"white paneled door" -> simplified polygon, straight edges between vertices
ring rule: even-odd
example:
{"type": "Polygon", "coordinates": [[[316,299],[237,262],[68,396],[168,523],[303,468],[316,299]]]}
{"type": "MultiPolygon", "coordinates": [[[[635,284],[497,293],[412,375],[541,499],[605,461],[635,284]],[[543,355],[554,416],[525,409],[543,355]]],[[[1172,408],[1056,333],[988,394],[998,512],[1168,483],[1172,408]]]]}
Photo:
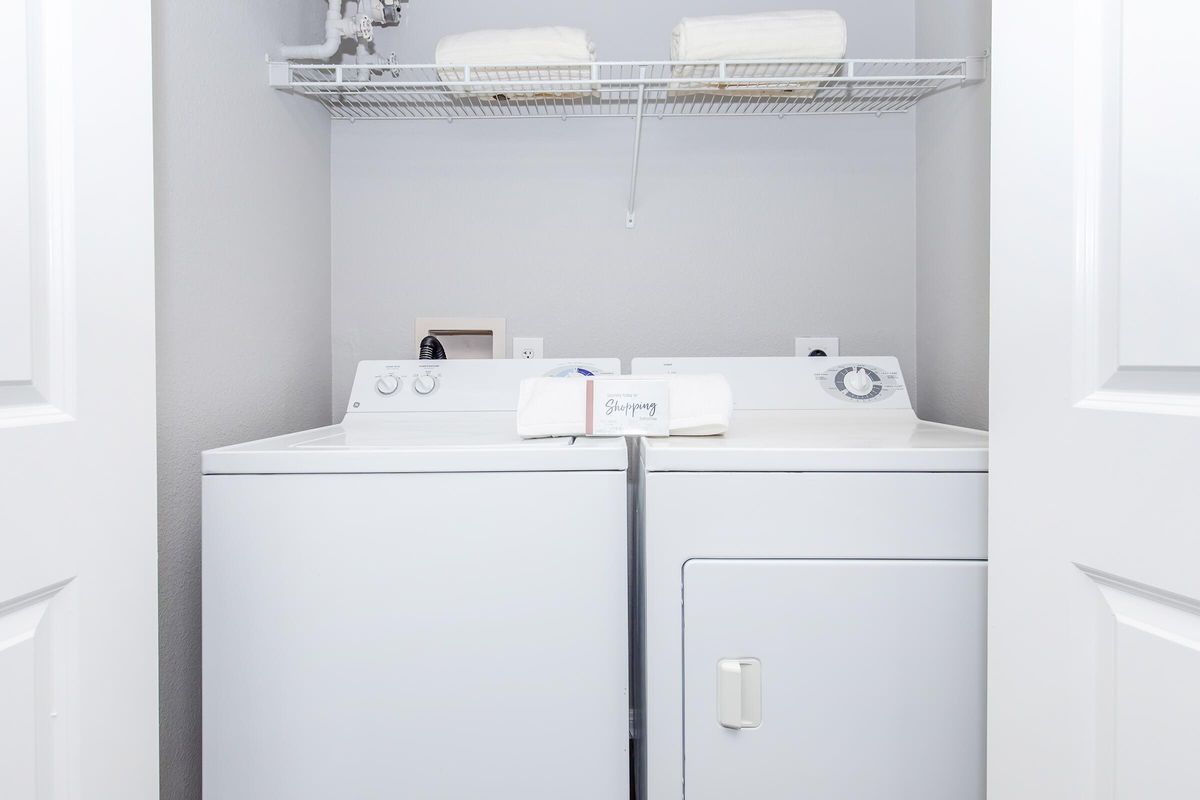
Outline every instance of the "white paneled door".
{"type": "Polygon", "coordinates": [[[0,798],[7,800],[147,800],[158,795],[152,143],[150,7],[146,0],[117,3],[80,0],[6,0],[0,71],[5,80],[4,108],[0,113],[0,798]]]}
{"type": "Polygon", "coordinates": [[[1200,5],[1172,0],[1018,0],[994,5],[992,223],[992,414],[989,684],[989,789],[994,799],[1101,798],[1108,800],[1193,800],[1200,795],[1200,307],[1200,105],[1195,100],[1190,76],[1200,5]]]}

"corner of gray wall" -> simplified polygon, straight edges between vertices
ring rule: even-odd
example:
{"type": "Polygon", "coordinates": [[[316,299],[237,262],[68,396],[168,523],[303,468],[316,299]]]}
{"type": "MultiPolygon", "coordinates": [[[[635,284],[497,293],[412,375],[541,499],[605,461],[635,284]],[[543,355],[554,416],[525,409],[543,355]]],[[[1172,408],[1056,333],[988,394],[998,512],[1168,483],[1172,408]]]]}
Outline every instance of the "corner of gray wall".
{"type": "MultiPolygon", "coordinates": [[[[923,101],[916,109],[916,360],[920,378],[916,399],[918,413],[924,419],[979,428],[988,426],[989,214],[990,158],[990,85],[986,82],[953,90],[923,101]]],[[[963,3],[958,0],[916,0],[917,57],[982,55],[990,46],[990,5],[987,1],[963,3]]]]}
{"type": "Polygon", "coordinates": [[[198,800],[201,796],[200,454],[203,449],[329,422],[330,364],[330,125],[327,113],[315,104],[268,89],[264,54],[286,40],[317,38],[325,5],[319,0],[277,0],[251,3],[155,1],[154,39],[159,479],[161,797],[171,800],[198,800]]]}

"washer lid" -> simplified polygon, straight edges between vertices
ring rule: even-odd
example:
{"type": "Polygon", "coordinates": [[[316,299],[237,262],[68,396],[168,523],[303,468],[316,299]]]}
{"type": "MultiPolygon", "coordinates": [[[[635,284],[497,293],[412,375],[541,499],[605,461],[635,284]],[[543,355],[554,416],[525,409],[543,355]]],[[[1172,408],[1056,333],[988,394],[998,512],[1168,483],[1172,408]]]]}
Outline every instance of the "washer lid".
{"type": "Polygon", "coordinates": [[[735,411],[728,434],[709,437],[676,437],[642,440],[642,458],[646,471],[724,472],[729,471],[789,472],[818,471],[983,472],[988,470],[988,438],[986,432],[918,420],[911,411],[882,409],[867,411],[735,411]]]}
{"type": "Polygon", "coordinates": [[[627,469],[627,449],[623,438],[585,438],[522,439],[516,433],[516,412],[459,412],[350,415],[340,424],[207,451],[202,454],[203,474],[394,473],[421,472],[618,471],[627,469]]]}

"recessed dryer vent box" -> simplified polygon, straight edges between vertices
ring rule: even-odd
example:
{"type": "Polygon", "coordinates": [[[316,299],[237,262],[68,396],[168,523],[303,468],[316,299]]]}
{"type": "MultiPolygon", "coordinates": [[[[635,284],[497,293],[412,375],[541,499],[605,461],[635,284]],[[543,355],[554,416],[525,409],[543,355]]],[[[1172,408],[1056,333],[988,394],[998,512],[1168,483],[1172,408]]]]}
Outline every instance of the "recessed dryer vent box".
{"type": "Polygon", "coordinates": [[[506,358],[505,318],[493,318],[451,317],[447,318],[417,318],[415,322],[415,348],[419,351],[421,341],[428,335],[436,336],[442,344],[448,359],[477,359],[506,358]]]}

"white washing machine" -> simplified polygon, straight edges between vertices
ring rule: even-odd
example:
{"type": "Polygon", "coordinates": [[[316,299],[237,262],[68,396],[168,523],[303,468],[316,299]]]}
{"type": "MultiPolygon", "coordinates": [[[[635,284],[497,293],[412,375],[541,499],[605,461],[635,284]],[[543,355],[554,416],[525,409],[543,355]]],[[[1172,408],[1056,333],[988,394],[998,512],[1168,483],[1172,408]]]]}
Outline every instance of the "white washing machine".
{"type": "Polygon", "coordinates": [[[639,443],[640,491],[638,514],[642,672],[639,679],[641,796],[650,800],[796,800],[982,800],[985,792],[985,687],[987,439],[984,432],[919,421],[912,410],[896,358],[635,359],[634,373],[720,372],[732,382],[735,408],[730,432],[722,437],[645,439],[639,443]]]}
{"type": "Polygon", "coordinates": [[[623,439],[519,439],[514,412],[522,377],[573,372],[619,373],[618,359],[586,361],[378,361],[359,364],[345,421],[338,425],[206,452],[203,461],[203,787],[210,800],[453,799],[625,800],[629,789],[629,748],[626,445],[623,439]]]}

